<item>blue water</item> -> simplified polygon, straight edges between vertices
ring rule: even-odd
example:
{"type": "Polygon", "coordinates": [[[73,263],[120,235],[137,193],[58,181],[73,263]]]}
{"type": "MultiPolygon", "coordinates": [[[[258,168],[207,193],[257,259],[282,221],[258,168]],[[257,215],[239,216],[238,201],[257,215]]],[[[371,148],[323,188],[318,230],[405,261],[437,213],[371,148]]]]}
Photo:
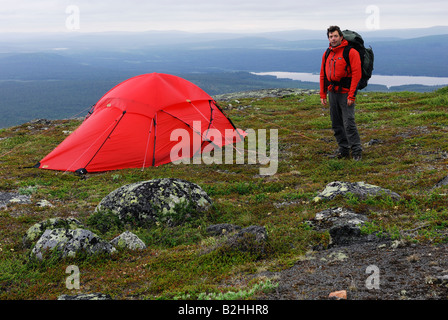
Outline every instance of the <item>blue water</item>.
{"type": "MultiPolygon", "coordinates": [[[[369,81],[369,84],[373,84],[384,85],[388,87],[406,85],[425,85],[429,86],[444,85],[448,85],[448,77],[437,77],[415,76],[394,76],[376,75],[372,75],[372,77],[369,81]]],[[[304,81],[313,82],[319,82],[319,75],[311,73],[283,72],[258,72],[252,74],[259,75],[268,75],[275,76],[278,78],[284,78],[288,79],[304,81]]]]}

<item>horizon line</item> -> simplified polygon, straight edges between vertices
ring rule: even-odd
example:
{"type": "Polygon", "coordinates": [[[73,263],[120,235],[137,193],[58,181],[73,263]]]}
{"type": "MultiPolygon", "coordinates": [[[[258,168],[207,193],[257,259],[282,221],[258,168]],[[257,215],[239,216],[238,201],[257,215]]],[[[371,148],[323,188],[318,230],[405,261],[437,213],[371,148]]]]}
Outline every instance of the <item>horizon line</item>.
{"type": "MultiPolygon", "coordinates": [[[[277,33],[301,31],[316,32],[322,32],[322,29],[293,28],[295,29],[289,29],[266,31],[257,31],[241,30],[237,31],[233,30],[211,31],[189,31],[177,29],[158,29],[136,30],[115,30],[93,31],[72,30],[50,31],[35,31],[31,30],[25,31],[0,31],[1,35],[8,34],[58,34],[94,34],[117,33],[121,33],[125,34],[134,33],[136,34],[141,33],[174,33],[197,34],[262,34],[277,33]]],[[[393,31],[418,30],[424,30],[440,28],[448,28],[448,25],[436,25],[428,27],[419,27],[399,28],[363,29],[362,33],[369,32],[376,33],[374,32],[393,31]]]]}

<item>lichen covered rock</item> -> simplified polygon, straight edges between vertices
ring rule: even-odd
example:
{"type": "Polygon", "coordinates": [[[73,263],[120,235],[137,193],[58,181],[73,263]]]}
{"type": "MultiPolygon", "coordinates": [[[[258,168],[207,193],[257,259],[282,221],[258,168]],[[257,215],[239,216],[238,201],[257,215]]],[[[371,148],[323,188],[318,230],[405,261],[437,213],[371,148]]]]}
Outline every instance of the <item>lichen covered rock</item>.
{"type": "Polygon", "coordinates": [[[332,199],[339,195],[345,196],[348,194],[353,194],[361,198],[365,198],[369,196],[387,195],[394,199],[399,199],[400,197],[398,194],[390,190],[382,188],[378,186],[373,185],[363,182],[355,182],[355,183],[335,181],[328,184],[323,191],[318,194],[314,199],[315,202],[325,199],[332,199]]]}
{"type": "Polygon", "coordinates": [[[74,218],[50,218],[52,219],[45,220],[35,224],[28,229],[22,240],[24,247],[29,248],[38,240],[47,229],[54,229],[58,228],[69,229],[76,229],[85,227],[81,222],[74,218]]]}
{"type": "Polygon", "coordinates": [[[112,300],[111,296],[106,294],[98,293],[92,293],[88,294],[68,295],[62,295],[58,297],[58,300],[82,300],[80,301],[87,300],[112,300]]]}
{"type": "Polygon", "coordinates": [[[28,195],[21,194],[16,192],[0,192],[0,209],[5,208],[9,205],[12,204],[30,204],[31,202],[31,197],[28,195]]]}
{"type": "Polygon", "coordinates": [[[330,246],[341,245],[346,245],[360,240],[361,234],[361,228],[367,221],[367,217],[364,215],[355,213],[355,212],[340,207],[338,208],[331,208],[317,213],[313,220],[308,221],[312,227],[319,231],[328,230],[330,235],[330,246]]]}
{"type": "Polygon", "coordinates": [[[157,222],[164,223],[171,225],[183,220],[193,212],[201,212],[206,210],[211,206],[212,202],[206,192],[196,184],[186,181],[178,179],[164,178],[130,184],[121,187],[115,190],[105,197],[98,205],[95,211],[105,211],[109,210],[118,215],[120,219],[126,223],[131,222],[137,225],[144,226],[149,226],[157,222]]]}
{"type": "Polygon", "coordinates": [[[127,231],[112,240],[111,243],[114,247],[118,248],[134,250],[142,250],[146,248],[146,246],[144,242],[136,235],[131,232],[127,231]]]}
{"type": "Polygon", "coordinates": [[[310,220],[310,224],[318,230],[329,229],[336,226],[344,224],[349,225],[355,227],[360,227],[364,225],[367,220],[366,215],[358,214],[350,210],[343,208],[339,207],[337,208],[332,208],[319,212],[315,215],[314,219],[310,220]]]}
{"type": "Polygon", "coordinates": [[[39,239],[31,252],[31,256],[43,261],[43,259],[46,252],[56,254],[63,258],[70,257],[74,257],[81,253],[86,254],[99,254],[104,253],[109,254],[115,252],[116,250],[110,243],[100,238],[95,234],[88,230],[82,229],[70,229],[58,228],[56,229],[47,229],[39,239]]]}

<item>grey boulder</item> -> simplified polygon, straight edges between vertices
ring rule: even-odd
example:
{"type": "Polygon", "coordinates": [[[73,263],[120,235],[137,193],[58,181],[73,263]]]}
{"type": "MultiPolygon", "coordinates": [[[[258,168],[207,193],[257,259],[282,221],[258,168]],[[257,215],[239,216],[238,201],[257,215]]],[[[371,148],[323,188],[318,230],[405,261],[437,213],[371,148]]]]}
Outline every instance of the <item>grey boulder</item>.
{"type": "Polygon", "coordinates": [[[70,229],[58,228],[56,229],[47,229],[39,239],[31,252],[31,256],[36,258],[39,260],[43,260],[46,252],[52,252],[62,258],[70,257],[74,257],[82,253],[90,255],[91,254],[98,254],[102,253],[111,254],[117,250],[108,242],[100,238],[95,234],[88,230],[82,229],[70,229]]]}
{"type": "Polygon", "coordinates": [[[35,224],[28,229],[22,240],[24,247],[29,248],[38,240],[47,229],[55,229],[59,228],[68,229],[76,229],[85,227],[81,222],[74,218],[61,218],[51,218],[40,222],[35,224]]]}
{"type": "Polygon", "coordinates": [[[359,214],[347,209],[338,207],[340,208],[333,208],[318,212],[313,219],[308,222],[317,230],[320,231],[328,230],[330,235],[330,246],[343,245],[347,245],[361,240],[361,228],[364,226],[368,219],[365,215],[359,214]]]}
{"type": "Polygon", "coordinates": [[[352,194],[357,196],[361,198],[365,198],[369,196],[378,196],[385,195],[389,196],[393,199],[396,200],[400,198],[398,194],[390,190],[374,185],[363,182],[355,182],[355,183],[335,181],[330,183],[326,185],[325,189],[317,195],[314,199],[315,203],[325,199],[329,200],[334,199],[337,195],[345,196],[348,194],[352,194]]]}
{"type": "Polygon", "coordinates": [[[169,225],[175,225],[187,218],[193,212],[201,212],[206,210],[211,206],[212,202],[206,192],[196,184],[180,179],[164,178],[135,183],[123,186],[113,191],[104,198],[97,206],[96,211],[105,211],[109,210],[118,216],[120,220],[126,223],[130,222],[138,226],[150,226],[155,223],[163,223],[169,225]]]}

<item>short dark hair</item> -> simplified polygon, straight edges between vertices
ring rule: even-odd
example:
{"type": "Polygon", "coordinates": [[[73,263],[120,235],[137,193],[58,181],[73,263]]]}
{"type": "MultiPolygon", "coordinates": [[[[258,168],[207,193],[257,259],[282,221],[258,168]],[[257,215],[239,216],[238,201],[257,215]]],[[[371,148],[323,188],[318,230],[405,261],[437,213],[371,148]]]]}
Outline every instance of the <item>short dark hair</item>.
{"type": "Polygon", "coordinates": [[[327,30],[327,38],[329,38],[329,34],[334,32],[338,30],[339,36],[343,37],[343,34],[341,30],[338,26],[330,26],[327,30]]]}

